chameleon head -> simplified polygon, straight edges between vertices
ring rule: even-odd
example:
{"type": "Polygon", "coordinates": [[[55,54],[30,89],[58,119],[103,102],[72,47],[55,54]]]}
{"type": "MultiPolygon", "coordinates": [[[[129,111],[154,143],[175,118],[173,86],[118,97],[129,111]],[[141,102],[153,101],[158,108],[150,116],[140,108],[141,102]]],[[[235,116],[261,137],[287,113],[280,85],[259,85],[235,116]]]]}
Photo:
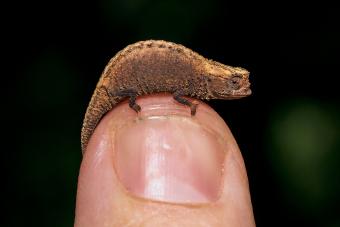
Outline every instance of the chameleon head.
{"type": "Polygon", "coordinates": [[[226,66],[221,64],[219,64],[214,67],[209,69],[209,73],[207,87],[208,85],[208,91],[210,94],[211,98],[220,99],[236,99],[244,97],[251,95],[250,85],[249,78],[249,72],[243,68],[226,66]]]}

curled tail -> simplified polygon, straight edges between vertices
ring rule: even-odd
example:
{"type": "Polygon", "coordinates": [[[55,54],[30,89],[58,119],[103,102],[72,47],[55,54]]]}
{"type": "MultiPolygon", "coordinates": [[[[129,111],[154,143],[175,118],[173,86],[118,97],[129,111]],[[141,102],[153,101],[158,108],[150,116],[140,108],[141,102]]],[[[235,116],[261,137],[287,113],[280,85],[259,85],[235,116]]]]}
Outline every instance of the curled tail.
{"type": "Polygon", "coordinates": [[[86,112],[85,116],[81,133],[81,143],[82,153],[84,154],[86,148],[90,138],[99,122],[106,113],[110,110],[111,110],[114,104],[112,102],[109,97],[105,87],[98,87],[95,91],[92,97],[89,105],[86,112]]]}

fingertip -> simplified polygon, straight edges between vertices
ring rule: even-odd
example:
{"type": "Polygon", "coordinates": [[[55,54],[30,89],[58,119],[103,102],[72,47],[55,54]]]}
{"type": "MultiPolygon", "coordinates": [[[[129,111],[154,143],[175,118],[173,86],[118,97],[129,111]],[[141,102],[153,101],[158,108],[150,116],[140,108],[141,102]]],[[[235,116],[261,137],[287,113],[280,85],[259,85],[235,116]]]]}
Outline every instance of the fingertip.
{"type": "Polygon", "coordinates": [[[246,173],[242,157],[235,140],[227,126],[217,113],[204,103],[199,103],[195,116],[191,117],[190,108],[174,101],[171,96],[158,95],[138,98],[137,102],[142,108],[138,116],[126,103],[122,103],[104,117],[96,129],[91,139],[84,155],[79,177],[75,226],[101,226],[108,223],[112,226],[123,226],[134,221],[136,226],[151,216],[157,217],[157,221],[151,218],[150,223],[172,222],[182,226],[194,226],[196,222],[205,223],[210,226],[222,226],[232,223],[249,223],[242,226],[254,226],[249,191],[246,173]],[[235,211],[242,211],[241,215],[235,211]]]}

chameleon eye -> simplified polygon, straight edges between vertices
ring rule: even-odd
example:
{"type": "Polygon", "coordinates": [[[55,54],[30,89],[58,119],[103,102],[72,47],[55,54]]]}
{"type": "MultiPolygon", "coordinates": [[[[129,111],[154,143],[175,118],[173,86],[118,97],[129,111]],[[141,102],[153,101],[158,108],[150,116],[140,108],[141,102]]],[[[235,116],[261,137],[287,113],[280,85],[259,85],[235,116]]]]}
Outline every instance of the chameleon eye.
{"type": "Polygon", "coordinates": [[[239,76],[236,76],[232,77],[229,81],[228,79],[228,84],[232,89],[236,90],[240,88],[240,82],[242,78],[239,76]]]}

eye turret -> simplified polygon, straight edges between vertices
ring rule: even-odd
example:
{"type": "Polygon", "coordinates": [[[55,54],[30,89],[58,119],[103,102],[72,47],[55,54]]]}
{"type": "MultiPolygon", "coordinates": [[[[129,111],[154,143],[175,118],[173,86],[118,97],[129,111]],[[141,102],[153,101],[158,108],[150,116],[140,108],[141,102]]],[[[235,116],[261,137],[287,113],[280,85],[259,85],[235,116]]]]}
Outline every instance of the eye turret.
{"type": "Polygon", "coordinates": [[[234,76],[228,80],[227,83],[228,87],[234,90],[238,90],[240,87],[240,83],[242,79],[241,76],[234,76]]]}

